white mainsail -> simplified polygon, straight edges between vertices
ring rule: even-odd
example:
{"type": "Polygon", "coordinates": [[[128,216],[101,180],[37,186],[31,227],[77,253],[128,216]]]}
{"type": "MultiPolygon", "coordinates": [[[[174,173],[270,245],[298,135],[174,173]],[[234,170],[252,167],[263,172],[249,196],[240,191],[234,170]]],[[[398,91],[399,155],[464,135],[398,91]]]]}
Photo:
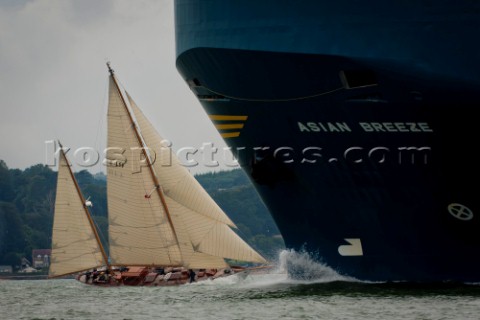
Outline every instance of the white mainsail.
{"type": "Polygon", "coordinates": [[[229,226],[235,225],[200,185],[197,181],[180,162],[174,153],[167,147],[162,145],[162,138],[143,114],[131,97],[127,94],[130,104],[146,145],[156,152],[156,160],[153,165],[158,178],[161,183],[168,207],[176,225],[183,225],[186,229],[187,233],[195,252],[207,254],[214,256],[245,261],[265,263],[265,259],[240,238],[229,226]]]}
{"type": "Polygon", "coordinates": [[[88,218],[87,213],[72,176],[71,170],[62,150],[59,157],[59,163],[53,227],[51,260],[49,272],[49,277],[56,277],[106,265],[107,264],[102,255],[101,249],[88,218]]]}
{"type": "Polygon", "coordinates": [[[158,178],[161,182],[163,190],[169,197],[206,217],[231,226],[236,227],[230,219],[208,194],[197,181],[180,162],[169,146],[162,144],[163,139],[147,119],[127,92],[128,99],[146,145],[154,151],[156,157],[153,165],[158,178]]]}
{"type": "Polygon", "coordinates": [[[235,225],[183,166],[167,146],[161,145],[163,140],[143,114],[130,96],[126,94],[133,116],[127,106],[113,73],[110,82],[108,120],[107,185],[110,231],[109,229],[111,263],[118,265],[142,265],[183,266],[191,268],[217,268],[226,267],[225,258],[256,262],[267,262],[262,257],[229,228],[235,225]],[[142,152],[142,146],[148,146],[152,151],[142,152]]]}
{"type": "Polygon", "coordinates": [[[132,122],[113,79],[110,78],[108,118],[107,166],[107,190],[109,217],[109,234],[110,256],[112,265],[160,265],[169,266],[182,264],[181,252],[174,234],[159,198],[152,195],[155,185],[151,175],[146,168],[142,168],[143,163],[140,150],[142,146],[136,136],[132,122]]]}

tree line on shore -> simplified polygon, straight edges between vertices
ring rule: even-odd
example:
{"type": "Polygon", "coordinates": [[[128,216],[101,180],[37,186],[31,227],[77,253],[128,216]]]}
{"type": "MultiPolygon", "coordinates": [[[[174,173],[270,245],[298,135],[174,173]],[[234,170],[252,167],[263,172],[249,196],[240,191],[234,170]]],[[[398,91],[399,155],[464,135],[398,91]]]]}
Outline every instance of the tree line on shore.
{"type": "MultiPolygon", "coordinates": [[[[23,257],[31,259],[32,249],[47,249],[51,247],[51,237],[55,200],[57,172],[45,165],[40,164],[34,165],[24,170],[16,169],[9,169],[4,161],[0,159],[0,265],[7,265],[18,266],[23,257]]],[[[194,176],[199,182],[238,227],[235,231],[247,242],[267,258],[273,258],[284,245],[278,230],[272,218],[243,171],[237,170],[206,173],[194,176]]],[[[74,173],[84,196],[93,202],[92,216],[98,228],[103,243],[108,244],[108,215],[106,191],[106,177],[103,173],[91,174],[87,169],[74,173]]]]}

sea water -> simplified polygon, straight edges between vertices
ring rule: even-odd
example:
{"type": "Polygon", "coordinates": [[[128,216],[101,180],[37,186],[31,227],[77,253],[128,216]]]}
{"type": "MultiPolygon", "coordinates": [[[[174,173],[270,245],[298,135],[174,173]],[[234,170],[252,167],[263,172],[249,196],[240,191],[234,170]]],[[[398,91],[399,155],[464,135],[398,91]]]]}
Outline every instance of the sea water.
{"type": "Polygon", "coordinates": [[[276,268],[262,274],[249,275],[245,278],[237,276],[174,287],[98,287],[85,285],[73,280],[0,280],[0,319],[146,319],[354,319],[480,319],[480,284],[448,284],[426,285],[367,283],[340,276],[331,269],[315,262],[308,255],[284,251],[280,255],[276,268]],[[299,281],[289,279],[284,269],[286,265],[306,268],[312,275],[311,279],[299,281]]]}

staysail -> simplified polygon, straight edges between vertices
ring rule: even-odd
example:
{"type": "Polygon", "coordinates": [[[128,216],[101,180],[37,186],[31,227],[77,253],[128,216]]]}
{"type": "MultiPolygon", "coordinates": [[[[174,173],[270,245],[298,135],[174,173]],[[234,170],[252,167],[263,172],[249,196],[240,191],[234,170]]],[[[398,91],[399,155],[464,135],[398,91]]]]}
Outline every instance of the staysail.
{"type": "Polygon", "coordinates": [[[167,146],[162,145],[162,139],[128,94],[127,99],[135,117],[136,124],[113,74],[111,70],[108,118],[107,185],[110,231],[109,229],[111,264],[142,265],[183,266],[193,268],[217,268],[227,266],[223,258],[228,258],[262,263],[266,262],[261,256],[232,231],[234,224],[183,166],[167,146]],[[148,146],[152,151],[142,151],[142,146],[148,146]]]}
{"type": "Polygon", "coordinates": [[[75,181],[70,166],[62,149],[60,150],[59,163],[53,227],[51,260],[49,272],[49,277],[57,277],[107,265],[106,257],[102,254],[102,250],[94,230],[83,200],[75,181]]]}

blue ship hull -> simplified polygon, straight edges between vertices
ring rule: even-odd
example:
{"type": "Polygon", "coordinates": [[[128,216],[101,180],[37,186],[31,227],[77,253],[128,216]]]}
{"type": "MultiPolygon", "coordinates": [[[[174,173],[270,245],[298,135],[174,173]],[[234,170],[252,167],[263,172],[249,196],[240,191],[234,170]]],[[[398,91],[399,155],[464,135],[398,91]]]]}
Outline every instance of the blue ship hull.
{"type": "Polygon", "coordinates": [[[480,45],[475,40],[480,29],[480,3],[473,1],[418,1],[391,3],[379,1],[326,3],[322,1],[222,1],[176,0],[177,68],[234,152],[273,216],[288,247],[313,253],[323,262],[343,274],[363,280],[382,281],[449,281],[480,282],[480,219],[476,187],[478,172],[475,155],[477,123],[474,112],[480,103],[480,45]]]}

